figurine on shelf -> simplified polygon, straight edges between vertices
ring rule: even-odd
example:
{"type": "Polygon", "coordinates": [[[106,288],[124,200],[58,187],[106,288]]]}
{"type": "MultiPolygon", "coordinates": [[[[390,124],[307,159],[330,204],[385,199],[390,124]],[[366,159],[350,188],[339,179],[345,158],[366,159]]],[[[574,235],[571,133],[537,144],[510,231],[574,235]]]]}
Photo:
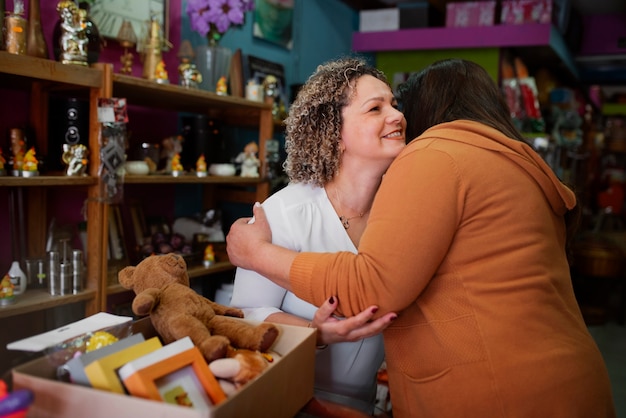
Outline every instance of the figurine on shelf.
{"type": "Polygon", "coordinates": [[[260,162],[257,157],[258,149],[258,145],[254,142],[249,142],[245,147],[243,152],[238,155],[235,161],[238,163],[241,163],[241,170],[240,177],[259,177],[259,170],[260,162]]]}
{"type": "Polygon", "coordinates": [[[179,84],[184,87],[191,88],[198,88],[202,81],[202,76],[200,72],[192,61],[195,57],[195,54],[189,40],[184,40],[179,47],[178,56],[180,63],[178,67],[179,79],[179,84]]]}
{"type": "Polygon", "coordinates": [[[196,173],[198,177],[206,177],[207,175],[207,165],[206,160],[204,154],[201,154],[199,158],[197,159],[196,164],[196,173]]]}
{"type": "Polygon", "coordinates": [[[86,35],[85,27],[81,23],[78,5],[73,0],[63,0],[57,4],[57,11],[61,19],[61,26],[62,34],[60,40],[60,47],[61,49],[60,60],[63,64],[88,65],[88,53],[87,46],[89,40],[86,35]]]}
{"type": "Polygon", "coordinates": [[[203,264],[205,268],[208,268],[212,266],[215,262],[215,255],[213,246],[209,243],[205,248],[203,258],[203,264]]]}
{"type": "Polygon", "coordinates": [[[24,137],[24,133],[22,129],[16,128],[10,129],[10,140],[12,156],[11,157],[10,163],[12,167],[12,172],[13,176],[21,176],[22,167],[23,165],[24,155],[26,151],[26,143],[24,137]]]}
{"type": "Polygon", "coordinates": [[[180,161],[180,155],[181,154],[177,153],[173,156],[171,164],[172,170],[172,174],[173,176],[177,176],[182,174],[184,170],[182,165],[180,161]]]}
{"type": "Polygon", "coordinates": [[[216,85],[216,93],[223,96],[227,95],[227,80],[225,76],[221,76],[218,81],[216,85]]]}
{"type": "Polygon", "coordinates": [[[5,274],[0,282],[0,306],[9,304],[14,302],[15,296],[14,290],[14,286],[9,275],[5,274]]]}
{"type": "Polygon", "coordinates": [[[38,161],[36,157],[36,152],[34,147],[31,147],[24,155],[23,159],[22,172],[22,177],[32,177],[38,175],[38,161]]]}
{"type": "Polygon", "coordinates": [[[171,43],[163,38],[163,36],[160,24],[155,15],[152,15],[149,23],[147,35],[138,46],[138,49],[142,55],[143,63],[143,78],[151,80],[164,80],[157,77],[157,68],[162,62],[162,50],[166,47],[172,47],[171,43]]]}
{"type": "Polygon", "coordinates": [[[64,144],[62,158],[63,162],[67,165],[66,172],[67,176],[82,176],[86,175],[86,170],[88,162],[87,156],[88,158],[89,150],[85,145],[81,144],[70,145],[68,144],[64,144]]]}
{"type": "Polygon", "coordinates": [[[6,160],[3,155],[2,149],[0,147],[0,176],[6,175],[5,174],[5,168],[6,160]]]}
{"type": "Polygon", "coordinates": [[[160,84],[168,84],[169,82],[168,73],[165,67],[165,62],[162,60],[157,64],[154,76],[155,81],[160,84]]]}
{"type": "Polygon", "coordinates": [[[173,160],[176,154],[181,154],[183,151],[183,136],[179,135],[175,135],[163,139],[161,145],[160,164],[163,170],[167,173],[171,172],[173,169],[173,160]]]}

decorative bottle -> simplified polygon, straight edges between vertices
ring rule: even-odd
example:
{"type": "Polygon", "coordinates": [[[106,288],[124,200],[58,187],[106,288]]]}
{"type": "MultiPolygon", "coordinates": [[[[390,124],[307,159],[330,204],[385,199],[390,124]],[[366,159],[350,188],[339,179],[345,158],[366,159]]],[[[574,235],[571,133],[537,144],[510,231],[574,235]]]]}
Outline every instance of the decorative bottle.
{"type": "Polygon", "coordinates": [[[29,14],[28,25],[26,54],[31,56],[48,59],[48,48],[44,36],[42,26],[40,10],[40,0],[30,0],[29,7],[29,14]]]}
{"type": "Polygon", "coordinates": [[[14,294],[19,295],[25,292],[27,285],[27,280],[26,275],[20,266],[19,261],[15,260],[17,261],[13,261],[9,270],[8,274],[10,277],[11,281],[14,286],[14,294]]]}
{"type": "Polygon", "coordinates": [[[26,54],[26,35],[28,22],[26,20],[23,16],[24,12],[24,5],[22,0],[15,0],[13,13],[8,12],[4,18],[4,25],[2,29],[4,37],[5,46],[5,50],[10,53],[23,55],[26,54]]]}

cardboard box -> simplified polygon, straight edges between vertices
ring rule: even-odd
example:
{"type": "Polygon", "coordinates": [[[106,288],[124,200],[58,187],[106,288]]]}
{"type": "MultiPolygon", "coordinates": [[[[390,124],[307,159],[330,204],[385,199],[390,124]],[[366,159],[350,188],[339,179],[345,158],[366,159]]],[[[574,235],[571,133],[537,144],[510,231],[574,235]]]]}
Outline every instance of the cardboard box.
{"type": "Polygon", "coordinates": [[[419,2],[402,3],[398,4],[400,16],[400,29],[435,27],[441,27],[444,23],[443,14],[429,2],[424,0],[419,2]]]}
{"type": "Polygon", "coordinates": [[[500,17],[501,24],[508,24],[515,25],[531,23],[540,23],[544,24],[552,22],[552,0],[503,0],[502,2],[501,19],[500,17]]]}
{"type": "Polygon", "coordinates": [[[399,29],[400,14],[398,8],[389,8],[385,9],[365,10],[360,11],[360,23],[359,28],[360,32],[394,31],[399,29]]]}
{"type": "Polygon", "coordinates": [[[494,26],[496,1],[483,1],[481,2],[461,2],[447,3],[446,10],[446,27],[466,27],[489,26],[494,26]]]}
{"type": "MultiPolygon", "coordinates": [[[[313,396],[315,349],[315,330],[310,328],[281,325],[281,335],[272,348],[280,357],[261,375],[249,383],[226,401],[210,411],[200,411],[150,400],[93,389],[56,380],[56,369],[45,356],[12,369],[13,389],[31,389],[34,393],[34,401],[28,412],[28,417],[84,417],[97,418],[150,416],[155,417],[199,418],[254,417],[293,417],[313,396]]],[[[156,334],[148,318],[144,318],[132,324],[134,332],[141,332],[148,339],[156,334]]]]}

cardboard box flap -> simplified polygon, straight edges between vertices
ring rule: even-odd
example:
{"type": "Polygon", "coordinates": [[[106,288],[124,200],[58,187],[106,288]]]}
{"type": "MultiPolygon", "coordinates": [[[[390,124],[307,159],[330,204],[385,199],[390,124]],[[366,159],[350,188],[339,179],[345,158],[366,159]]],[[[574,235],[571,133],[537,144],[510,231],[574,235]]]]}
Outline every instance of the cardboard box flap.
{"type": "Polygon", "coordinates": [[[78,321],[58,328],[54,330],[10,343],[7,345],[7,349],[35,352],[43,351],[56,346],[68,340],[82,335],[87,333],[110,328],[129,323],[134,319],[131,317],[114,315],[105,312],[101,312],[78,321]]]}

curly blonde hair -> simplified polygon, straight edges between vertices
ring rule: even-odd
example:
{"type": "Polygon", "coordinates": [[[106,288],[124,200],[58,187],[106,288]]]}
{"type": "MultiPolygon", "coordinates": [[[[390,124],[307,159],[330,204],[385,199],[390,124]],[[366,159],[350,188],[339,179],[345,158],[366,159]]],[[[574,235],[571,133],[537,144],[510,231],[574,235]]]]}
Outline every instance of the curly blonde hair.
{"type": "Polygon", "coordinates": [[[339,144],[343,122],[342,109],[349,104],[355,92],[354,87],[358,79],[364,75],[370,75],[389,85],[387,78],[382,72],[358,57],[346,57],[320,64],[299,91],[296,98],[290,107],[289,114],[285,121],[286,129],[286,147],[287,157],[283,167],[291,182],[308,183],[322,187],[333,178],[339,169],[341,153],[339,144]]]}

